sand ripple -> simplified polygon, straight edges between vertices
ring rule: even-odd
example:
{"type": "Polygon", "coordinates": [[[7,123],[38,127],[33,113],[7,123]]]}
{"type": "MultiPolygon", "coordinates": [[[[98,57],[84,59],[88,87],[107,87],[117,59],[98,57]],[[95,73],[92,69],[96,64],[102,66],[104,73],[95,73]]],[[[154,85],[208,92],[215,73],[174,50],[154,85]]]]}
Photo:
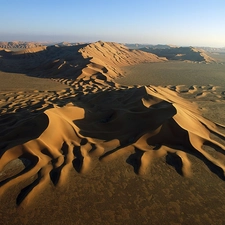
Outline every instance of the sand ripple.
{"type": "MultiPolygon", "coordinates": [[[[189,102],[180,97],[173,91],[163,87],[145,86],[127,87],[116,84],[113,79],[118,73],[121,61],[134,63],[136,56],[128,55],[127,51],[119,57],[115,52],[121,47],[110,45],[103,51],[105,43],[90,44],[87,49],[81,49],[84,59],[93,55],[93,57],[80,72],[76,79],[56,78],[66,82],[72,87],[58,92],[34,92],[27,95],[23,92],[15,94],[5,93],[1,101],[3,106],[0,122],[4,128],[1,132],[0,171],[0,196],[11,187],[28,179],[35,178],[30,184],[22,189],[16,200],[18,205],[26,205],[44,188],[47,183],[51,182],[57,187],[65,183],[68,178],[68,174],[71,169],[75,169],[79,174],[86,173],[102,163],[108,163],[125,155],[127,161],[133,168],[135,173],[142,176],[149,172],[152,163],[157,159],[162,157],[181,175],[187,177],[192,176],[192,163],[187,155],[193,155],[203,161],[211,171],[224,180],[225,176],[225,164],[214,153],[224,154],[225,146],[224,126],[210,121],[201,116],[195,104],[189,102]],[[8,164],[19,159],[24,162],[21,168],[11,173],[6,173],[8,164]],[[104,58],[112,57],[113,63],[108,62],[104,63],[104,58]],[[204,146],[210,146],[211,152],[207,151],[204,146]]],[[[193,94],[200,89],[194,86],[186,91],[193,94]]],[[[66,66],[64,61],[61,65],[57,64],[59,70],[66,66]]],[[[206,88],[211,92],[216,91],[216,87],[206,88]]],[[[208,93],[205,87],[202,93],[208,93]]]]}

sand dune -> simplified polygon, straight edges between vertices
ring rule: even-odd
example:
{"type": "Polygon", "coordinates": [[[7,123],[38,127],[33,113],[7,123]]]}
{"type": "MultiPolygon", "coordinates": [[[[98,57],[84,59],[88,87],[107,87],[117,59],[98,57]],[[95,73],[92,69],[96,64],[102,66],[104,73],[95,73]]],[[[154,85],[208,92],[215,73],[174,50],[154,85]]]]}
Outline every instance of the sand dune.
{"type": "Polygon", "coordinates": [[[213,58],[208,55],[207,54],[204,50],[195,48],[193,47],[167,47],[163,48],[151,47],[146,47],[139,50],[141,50],[155,54],[161,57],[165,57],[169,60],[189,61],[199,62],[203,62],[208,63],[216,62],[216,59],[213,58]]]}
{"type": "MultiPolygon", "coordinates": [[[[134,173],[143,177],[151,173],[151,168],[160,160],[166,159],[166,162],[174,168],[174,172],[184,177],[195,177],[192,161],[193,157],[198,159],[205,164],[207,169],[218,178],[225,181],[225,167],[224,160],[218,156],[224,155],[225,145],[225,126],[205,119],[200,113],[196,104],[190,102],[178,96],[178,94],[196,94],[196,98],[204,98],[212,92],[216,91],[217,87],[211,86],[201,88],[194,86],[187,88],[180,86],[171,87],[141,86],[124,86],[114,83],[114,79],[122,74],[121,66],[143,62],[160,62],[165,60],[154,55],[136,50],[130,50],[121,45],[114,43],[97,42],[89,45],[61,47],[50,47],[37,52],[22,52],[27,56],[23,58],[13,55],[9,57],[1,56],[1,70],[14,72],[25,71],[30,75],[52,78],[56,81],[66,84],[70,87],[61,91],[40,92],[37,90],[29,93],[14,91],[1,93],[3,108],[0,119],[1,128],[0,147],[0,197],[3,203],[11,190],[16,189],[13,195],[15,199],[2,206],[3,210],[10,204],[14,204],[16,208],[29,211],[29,206],[35,203],[48,186],[61,188],[69,183],[71,170],[75,170],[80,177],[95,171],[103,175],[103,165],[113,165],[115,170],[121,168],[117,162],[131,164],[134,173]],[[12,62],[16,62],[15,67],[11,68],[12,62]],[[28,67],[28,62],[33,62],[28,67]]],[[[111,223],[117,224],[124,223],[122,218],[111,223]]],[[[28,224],[31,220],[32,216],[26,215],[28,224]]],[[[169,206],[177,209],[177,202],[169,206]]],[[[110,181],[116,178],[110,172],[110,181]]],[[[77,219],[77,224],[83,224],[84,220],[80,222],[77,219]]],[[[6,222],[8,217],[2,212],[6,222]]],[[[111,224],[106,219],[105,224],[111,224]]],[[[127,168],[124,173],[129,174],[127,168]]],[[[104,168],[110,171],[109,167],[104,168]]]]}
{"type": "Polygon", "coordinates": [[[175,91],[180,94],[184,96],[185,96],[186,93],[187,98],[192,98],[208,100],[208,101],[210,100],[215,101],[213,100],[217,99],[217,101],[225,99],[224,98],[224,94],[223,87],[210,84],[208,85],[201,85],[203,86],[197,85],[193,85],[189,86],[185,85],[177,85],[173,86],[171,85],[165,86],[168,88],[175,91]]]}
{"type": "Polygon", "coordinates": [[[115,43],[111,43],[95,42],[97,43],[68,46],[62,46],[38,47],[29,49],[24,51],[12,52],[0,51],[0,63],[2,71],[11,72],[22,72],[27,73],[32,76],[36,76],[52,78],[56,79],[61,78],[65,83],[67,79],[71,85],[71,78],[73,82],[78,76],[80,76],[85,79],[94,74],[100,73],[104,76],[105,73],[107,73],[106,79],[116,77],[121,71],[118,66],[134,64],[142,62],[162,62],[167,60],[165,58],[161,58],[153,54],[144,52],[137,50],[130,50],[124,46],[115,43]],[[14,63],[14,67],[10,66],[14,63]],[[82,74],[79,72],[82,71],[82,74]]]}
{"type": "MultiPolygon", "coordinates": [[[[1,192],[13,185],[37,174],[41,173],[40,179],[51,179],[56,184],[55,177],[49,177],[55,170],[59,170],[72,167],[72,161],[76,158],[75,149],[79,147],[80,160],[78,156],[79,167],[78,172],[87,171],[91,160],[91,155],[95,152],[95,156],[99,157],[102,161],[114,159],[125,153],[133,154],[135,149],[139,149],[142,153],[140,168],[136,168],[138,174],[144,174],[149,166],[150,162],[156,158],[164,156],[170,153],[174,153],[181,161],[181,173],[188,176],[191,174],[190,163],[186,153],[196,154],[197,150],[210,164],[210,168],[215,166],[220,173],[218,175],[224,179],[224,172],[225,168],[223,164],[204,151],[202,147],[206,142],[225,150],[224,145],[210,138],[210,132],[217,134],[218,137],[225,137],[225,136],[216,129],[217,126],[224,127],[221,125],[216,125],[200,116],[193,106],[166,89],[154,87],[141,87],[127,90],[95,94],[82,97],[84,107],[68,106],[61,108],[50,109],[29,120],[11,125],[11,129],[4,131],[5,134],[1,137],[2,154],[1,157],[1,170],[12,160],[25,155],[28,159],[32,159],[33,167],[29,171],[1,182],[2,183],[1,192]]],[[[65,178],[59,174],[56,179],[65,178]]],[[[35,192],[36,188],[32,188],[32,192],[35,192]]]]}

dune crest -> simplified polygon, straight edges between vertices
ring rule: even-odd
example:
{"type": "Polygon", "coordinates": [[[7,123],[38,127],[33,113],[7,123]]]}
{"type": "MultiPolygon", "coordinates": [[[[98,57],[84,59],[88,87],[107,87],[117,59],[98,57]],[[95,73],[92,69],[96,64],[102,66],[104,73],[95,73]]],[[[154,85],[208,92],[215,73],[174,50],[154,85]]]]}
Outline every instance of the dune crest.
{"type": "Polygon", "coordinates": [[[155,47],[150,47],[140,48],[140,50],[142,50],[146,52],[150,52],[157,55],[161,57],[165,57],[169,60],[174,60],[185,61],[196,62],[215,63],[217,62],[217,60],[209,56],[206,51],[202,49],[198,49],[193,47],[179,47],[169,46],[165,46],[159,47],[161,46],[157,46],[155,47]]]}
{"type": "MultiPolygon", "coordinates": [[[[4,130],[0,139],[1,150],[0,157],[0,195],[4,194],[9,188],[30,178],[35,177],[34,181],[22,189],[17,198],[17,204],[25,206],[44,188],[47,183],[51,183],[56,186],[64,184],[68,178],[67,175],[71,169],[75,169],[78,173],[86,173],[102,163],[117,159],[123,156],[127,158],[127,163],[133,167],[135,173],[141,175],[147,174],[156,159],[165,157],[168,164],[172,165],[180,175],[188,177],[192,176],[191,164],[188,155],[194,155],[205,163],[211,171],[224,180],[225,176],[225,164],[204,149],[205,145],[212,147],[212,151],[224,154],[225,146],[224,142],[225,136],[219,128],[224,132],[225,126],[216,124],[202,117],[198,111],[197,106],[181,98],[174,92],[166,88],[150,86],[127,87],[116,84],[113,80],[119,73],[121,64],[137,63],[144,60],[156,60],[152,54],[141,55],[140,51],[133,50],[130,54],[128,49],[114,43],[97,42],[79,49],[84,59],[85,65],[81,63],[78,67],[80,71],[68,84],[73,88],[74,94],[70,97],[71,89],[65,90],[62,98],[57,100],[55,107],[36,114],[19,122],[11,120],[10,114],[0,117],[0,123],[9,128],[4,130]],[[18,159],[30,161],[25,169],[9,176],[3,174],[7,164],[18,159]],[[68,99],[64,107],[58,107],[61,101],[68,99]]],[[[65,64],[57,65],[60,71],[65,64]]]]}

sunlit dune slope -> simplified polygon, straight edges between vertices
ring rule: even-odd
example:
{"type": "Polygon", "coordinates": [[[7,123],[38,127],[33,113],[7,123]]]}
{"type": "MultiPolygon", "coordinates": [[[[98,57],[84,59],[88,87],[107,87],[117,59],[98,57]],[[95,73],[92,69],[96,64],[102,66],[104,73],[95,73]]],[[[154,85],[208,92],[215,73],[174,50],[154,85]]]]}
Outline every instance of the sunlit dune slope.
{"type": "MultiPolygon", "coordinates": [[[[3,70],[17,71],[24,70],[29,74],[54,78],[59,81],[65,82],[71,87],[44,101],[33,104],[34,95],[26,95],[22,92],[18,93],[13,97],[6,97],[5,101],[8,108],[15,109],[12,114],[5,112],[0,119],[1,128],[0,147],[0,194],[2,196],[11,188],[27,179],[31,180],[30,184],[24,186],[18,195],[16,201],[17,205],[27,206],[44,188],[49,183],[57,187],[66,183],[70,169],[74,169],[78,173],[87,173],[104,162],[109,163],[123,157],[134,167],[134,172],[141,176],[147,174],[155,159],[169,157],[171,163],[179,174],[186,177],[192,176],[192,163],[189,158],[190,154],[201,160],[207,165],[208,169],[224,180],[225,176],[225,163],[218,157],[219,153],[224,155],[225,145],[224,125],[216,124],[202,117],[198,111],[197,106],[181,98],[174,92],[166,88],[150,86],[140,86],[132,87],[122,86],[114,82],[113,78],[120,76],[120,66],[143,62],[157,62],[166,60],[155,55],[135,50],[130,50],[121,45],[113,43],[98,42],[86,45],[63,47],[52,46],[34,53],[25,53],[23,58],[20,54],[7,57],[2,55],[0,67],[3,70]],[[18,159],[28,162],[26,168],[14,174],[5,172],[8,163],[18,159]],[[29,113],[38,104],[48,104],[52,107],[47,110],[36,110],[35,114],[29,113]],[[205,146],[211,146],[211,152],[205,151],[205,146]]],[[[34,99],[39,99],[37,94],[34,99]]]]}

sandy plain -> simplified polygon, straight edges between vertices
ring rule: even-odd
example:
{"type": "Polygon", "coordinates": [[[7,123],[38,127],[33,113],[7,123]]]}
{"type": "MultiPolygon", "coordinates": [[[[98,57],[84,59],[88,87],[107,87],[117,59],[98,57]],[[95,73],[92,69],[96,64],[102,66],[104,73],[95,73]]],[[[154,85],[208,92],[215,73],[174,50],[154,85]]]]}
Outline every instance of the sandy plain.
{"type": "MultiPolygon", "coordinates": [[[[225,222],[224,216],[225,166],[224,119],[225,89],[222,82],[214,83],[204,78],[204,84],[198,83],[189,74],[189,83],[175,76],[171,79],[161,78],[160,85],[143,80],[143,85],[128,85],[116,83],[115,79],[124,74],[124,66],[145,63],[144,67],[170,63],[163,59],[150,54],[137,51],[131,51],[120,45],[113,43],[98,42],[77,47],[54,47],[41,51],[18,56],[3,55],[1,63],[1,77],[24,74],[34,77],[29,82],[29,91],[26,87],[18,86],[20,81],[13,83],[2,85],[6,89],[1,89],[1,113],[0,122],[1,126],[0,191],[0,224],[221,224],[225,222]],[[39,85],[35,79],[40,79],[39,85]],[[26,71],[28,63],[30,69],[26,71]]],[[[223,79],[212,73],[210,79],[223,79]]],[[[190,62],[187,67],[193,68],[190,62]]]]}
{"type": "Polygon", "coordinates": [[[174,91],[184,98],[197,103],[202,114],[214,122],[224,123],[225,119],[224,114],[225,109],[224,102],[225,76],[225,59],[224,54],[219,55],[217,54],[210,54],[211,56],[218,60],[219,63],[211,63],[211,64],[191,62],[173,61],[169,61],[165,63],[143,63],[141,64],[123,67],[123,71],[124,77],[116,79],[117,82],[123,85],[152,85],[165,87],[174,91]]]}

